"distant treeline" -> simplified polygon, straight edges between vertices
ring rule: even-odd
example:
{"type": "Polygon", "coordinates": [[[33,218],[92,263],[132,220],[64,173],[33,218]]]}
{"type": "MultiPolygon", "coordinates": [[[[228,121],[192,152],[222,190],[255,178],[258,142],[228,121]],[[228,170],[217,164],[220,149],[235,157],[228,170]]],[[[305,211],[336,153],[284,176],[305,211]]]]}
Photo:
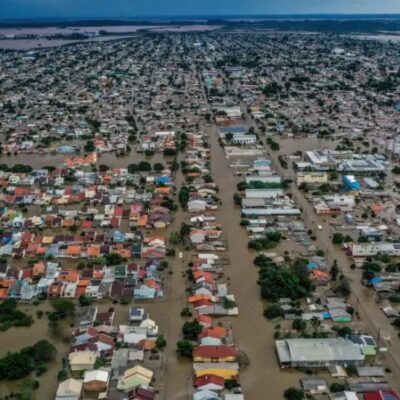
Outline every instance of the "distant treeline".
{"type": "Polygon", "coordinates": [[[360,19],[350,20],[334,20],[330,19],[320,20],[268,20],[249,22],[215,20],[209,21],[209,24],[223,25],[227,28],[268,29],[283,31],[305,31],[312,32],[335,33],[376,33],[384,31],[388,31],[392,32],[400,30],[400,17],[397,19],[385,19],[377,20],[373,19],[369,20],[360,19]]]}

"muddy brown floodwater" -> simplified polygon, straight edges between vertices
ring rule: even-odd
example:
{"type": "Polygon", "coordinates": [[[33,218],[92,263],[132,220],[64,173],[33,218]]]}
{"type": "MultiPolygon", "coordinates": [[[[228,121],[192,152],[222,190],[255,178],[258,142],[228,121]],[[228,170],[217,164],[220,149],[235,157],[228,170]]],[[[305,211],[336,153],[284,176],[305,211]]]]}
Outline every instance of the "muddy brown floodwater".
{"type": "MultiPolygon", "coordinates": [[[[45,400],[53,398],[57,385],[57,375],[62,366],[62,359],[65,355],[67,350],[67,340],[70,334],[71,329],[69,324],[66,320],[60,327],[60,334],[56,336],[52,334],[48,327],[48,321],[45,313],[41,319],[37,319],[36,312],[40,310],[44,312],[51,311],[51,306],[47,303],[43,303],[38,306],[28,305],[20,305],[19,309],[25,312],[33,317],[34,323],[29,327],[12,328],[0,334],[1,342],[0,357],[5,356],[9,352],[18,352],[24,347],[32,345],[40,340],[45,339],[52,343],[57,348],[57,354],[56,358],[53,362],[48,364],[48,370],[39,378],[40,386],[32,395],[32,400],[45,400]]],[[[19,392],[18,387],[24,379],[14,381],[0,382],[0,399],[10,394],[19,392]]],[[[32,378],[36,378],[33,373],[32,378]]]]}
{"type": "Polygon", "coordinates": [[[230,292],[234,294],[239,308],[239,316],[232,319],[232,327],[236,346],[247,354],[251,364],[240,372],[240,378],[246,398],[253,400],[282,399],[284,390],[291,386],[297,386],[300,378],[305,375],[295,370],[282,371],[279,367],[275,351],[274,336],[274,325],[266,320],[263,315],[264,306],[257,283],[258,275],[257,269],[253,264],[253,260],[256,254],[247,249],[248,236],[246,230],[240,227],[240,210],[234,206],[233,197],[238,182],[228,165],[223,149],[219,145],[216,127],[208,127],[211,151],[211,168],[213,177],[219,188],[219,196],[223,203],[217,212],[217,219],[222,225],[227,239],[230,264],[225,270],[230,283],[230,292]]]}
{"type": "MultiPolygon", "coordinates": [[[[0,164],[6,164],[10,166],[17,164],[28,164],[34,169],[43,167],[44,166],[48,166],[59,167],[63,165],[67,156],[62,154],[39,154],[35,153],[29,154],[19,153],[15,155],[6,155],[4,154],[0,156],[0,164]]],[[[129,155],[117,157],[114,153],[104,153],[99,156],[97,165],[104,164],[112,168],[126,167],[132,163],[138,163],[141,161],[147,161],[152,164],[160,162],[166,167],[168,162],[173,160],[173,157],[165,157],[161,154],[157,153],[150,157],[146,156],[142,153],[138,153],[133,150],[129,155]]]]}

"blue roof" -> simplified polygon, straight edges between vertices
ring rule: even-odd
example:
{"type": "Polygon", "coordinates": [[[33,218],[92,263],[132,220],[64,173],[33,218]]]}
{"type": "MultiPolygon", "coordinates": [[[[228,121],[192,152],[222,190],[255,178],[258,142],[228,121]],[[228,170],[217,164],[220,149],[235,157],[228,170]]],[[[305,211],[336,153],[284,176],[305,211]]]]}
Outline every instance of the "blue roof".
{"type": "Polygon", "coordinates": [[[155,182],[158,183],[163,183],[163,184],[171,182],[170,181],[170,177],[168,176],[159,176],[155,178],[155,182]]]}
{"type": "Polygon", "coordinates": [[[125,238],[125,234],[122,232],[118,231],[114,231],[113,238],[114,241],[119,242],[123,242],[125,238]]]}
{"type": "Polygon", "coordinates": [[[331,319],[331,316],[329,312],[323,312],[322,315],[325,320],[331,319]]]}
{"type": "Polygon", "coordinates": [[[375,277],[371,279],[370,282],[372,284],[376,284],[382,282],[382,278],[380,277],[375,277]]]}
{"type": "Polygon", "coordinates": [[[73,153],[75,152],[75,148],[71,146],[63,145],[65,146],[59,146],[57,149],[58,152],[61,153],[73,153]]]}
{"type": "Polygon", "coordinates": [[[223,133],[243,133],[247,132],[247,128],[245,126],[237,125],[238,126],[233,126],[223,127],[219,128],[220,132],[223,133]]]}
{"type": "Polygon", "coordinates": [[[318,263],[313,262],[309,262],[307,265],[307,269],[310,270],[316,269],[318,265],[316,264],[318,263]]]}
{"type": "Polygon", "coordinates": [[[361,189],[361,185],[358,180],[353,177],[355,176],[347,175],[342,177],[343,182],[349,189],[354,190],[359,190],[361,189]]]}

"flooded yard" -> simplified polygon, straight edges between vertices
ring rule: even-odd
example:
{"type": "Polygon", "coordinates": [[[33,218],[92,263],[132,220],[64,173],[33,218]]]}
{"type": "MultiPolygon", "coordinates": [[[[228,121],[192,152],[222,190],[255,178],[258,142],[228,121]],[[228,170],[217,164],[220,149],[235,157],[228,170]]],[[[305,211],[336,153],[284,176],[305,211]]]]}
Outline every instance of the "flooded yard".
{"type": "MultiPolygon", "coordinates": [[[[20,305],[19,309],[33,317],[34,323],[29,327],[14,327],[4,332],[0,332],[1,338],[1,345],[0,357],[5,356],[9,352],[19,352],[22,348],[33,345],[40,340],[45,339],[54,345],[57,351],[56,359],[47,365],[48,369],[40,378],[40,385],[39,389],[33,392],[33,400],[51,399],[54,395],[57,387],[57,374],[63,367],[63,358],[67,353],[71,327],[67,321],[63,321],[60,327],[60,333],[56,335],[49,329],[46,311],[52,311],[51,305],[47,301],[37,306],[31,305],[20,305]],[[44,314],[39,320],[36,313],[41,310],[44,314]]],[[[12,393],[19,392],[19,386],[23,380],[0,382],[0,399],[12,393]]],[[[36,378],[35,374],[32,374],[32,378],[36,378]]]]}

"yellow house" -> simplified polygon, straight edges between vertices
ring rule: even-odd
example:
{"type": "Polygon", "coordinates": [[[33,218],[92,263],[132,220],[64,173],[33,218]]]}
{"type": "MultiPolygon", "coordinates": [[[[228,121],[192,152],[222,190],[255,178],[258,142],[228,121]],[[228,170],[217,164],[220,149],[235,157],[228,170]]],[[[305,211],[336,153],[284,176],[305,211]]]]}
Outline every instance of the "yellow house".
{"type": "Polygon", "coordinates": [[[299,185],[303,183],[312,184],[328,183],[328,176],[327,172],[298,172],[297,175],[297,184],[299,185]]]}
{"type": "Polygon", "coordinates": [[[194,363],[193,365],[194,373],[196,377],[200,377],[206,375],[214,375],[222,378],[226,380],[234,379],[239,373],[239,365],[236,363],[194,363]]]}

